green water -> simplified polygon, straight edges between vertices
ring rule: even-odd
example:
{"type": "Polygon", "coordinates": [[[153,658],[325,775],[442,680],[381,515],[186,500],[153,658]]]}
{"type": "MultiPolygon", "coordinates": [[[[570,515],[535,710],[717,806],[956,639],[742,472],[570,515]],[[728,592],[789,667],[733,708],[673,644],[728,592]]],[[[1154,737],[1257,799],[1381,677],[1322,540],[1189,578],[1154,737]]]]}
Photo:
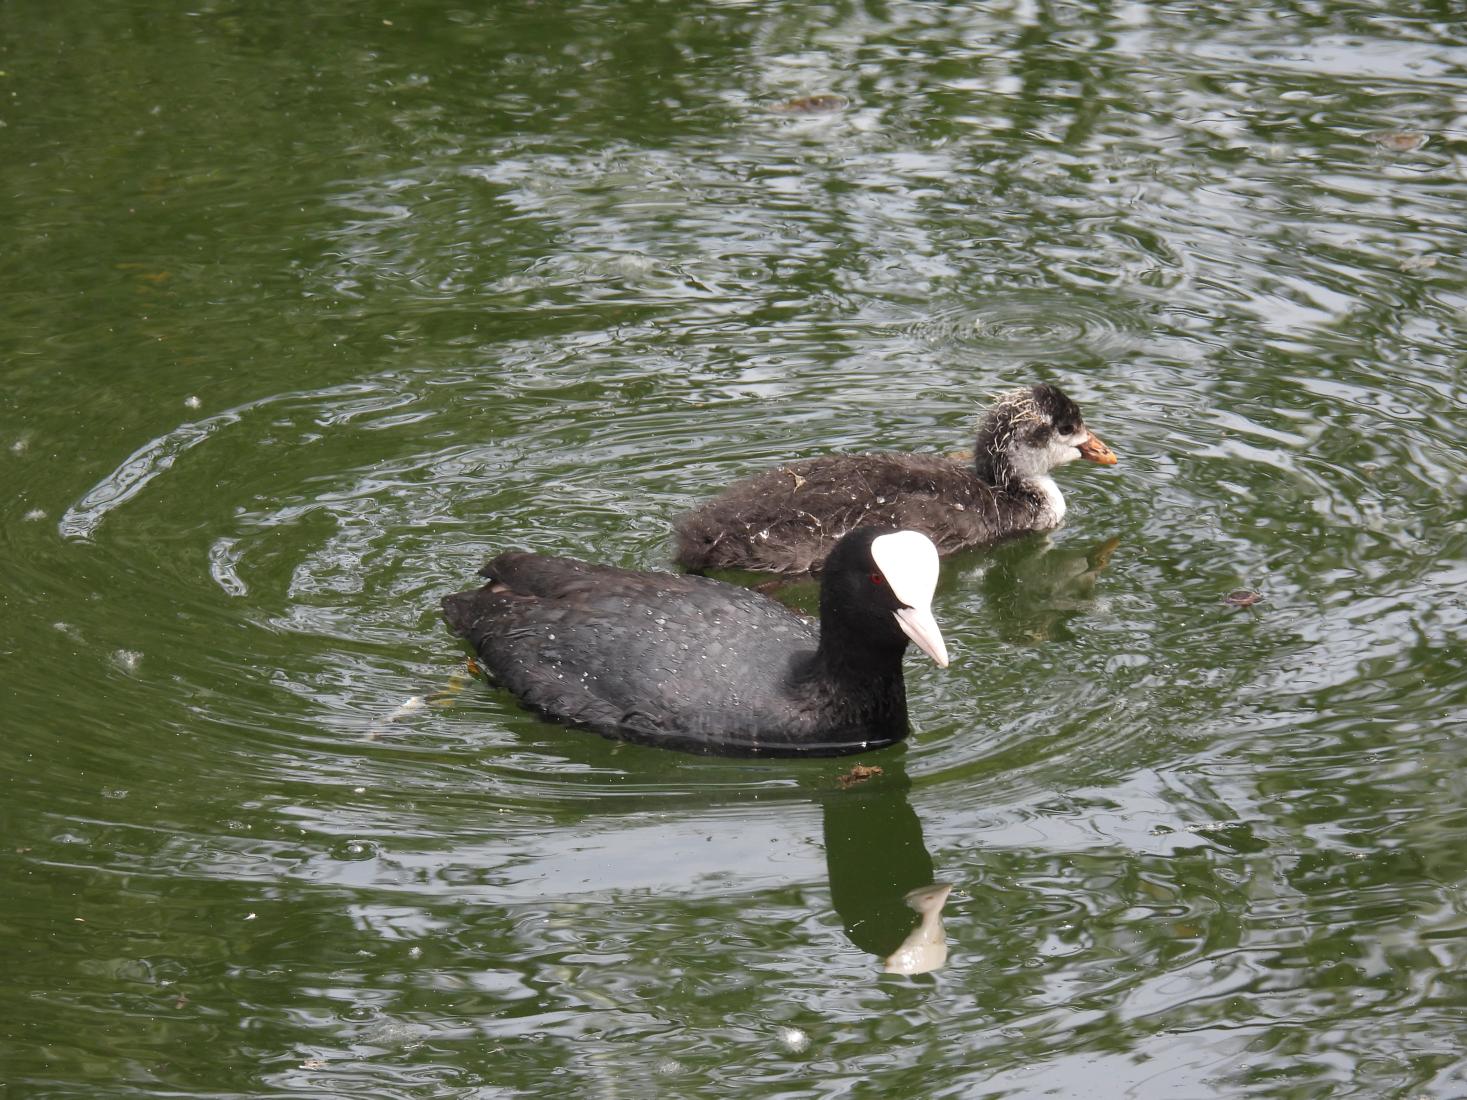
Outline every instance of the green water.
{"type": "Polygon", "coordinates": [[[1460,1097],[1467,1094],[1467,456],[1467,25],[1448,3],[538,4],[81,2],[0,7],[0,964],[0,1091],[7,1096],[343,1096],[1460,1097]],[[624,746],[538,721],[462,671],[464,650],[437,621],[436,601],[506,546],[665,568],[671,518],[733,479],[784,458],[848,449],[960,449],[989,393],[1040,378],[1063,384],[1122,463],[1060,472],[1071,510],[1063,530],[950,561],[935,604],[954,667],[908,660],[914,734],[864,786],[839,785],[851,761],[718,761],[624,746]],[[949,882],[946,967],[918,978],[880,972],[913,919],[900,895],[935,878],[949,882]],[[809,116],[770,108],[812,93],[845,96],[844,110],[809,116]],[[1263,596],[1249,609],[1222,602],[1240,586],[1263,596]],[[1372,134],[1425,134],[1399,151],[1372,134]]]}

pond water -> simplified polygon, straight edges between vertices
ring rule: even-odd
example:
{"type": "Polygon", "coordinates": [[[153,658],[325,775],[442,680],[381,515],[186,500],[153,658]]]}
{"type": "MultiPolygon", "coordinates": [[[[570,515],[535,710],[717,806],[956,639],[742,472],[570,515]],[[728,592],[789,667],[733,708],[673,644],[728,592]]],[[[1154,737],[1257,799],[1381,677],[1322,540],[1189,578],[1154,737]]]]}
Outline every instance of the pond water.
{"type": "Polygon", "coordinates": [[[0,301],[0,563],[0,942],[0,1083],[18,1096],[753,1096],[1460,1097],[1467,1093],[1467,456],[1467,28],[1449,3],[738,3],[504,4],[87,1],[6,7],[0,50],[0,301]],[[738,477],[783,459],[851,449],[962,449],[991,393],[1039,379],[1062,384],[1121,463],[1060,472],[1071,510],[1063,529],[950,560],[935,603],[954,665],[907,660],[914,733],[904,746],[852,760],[726,761],[627,746],[537,720],[475,678],[436,610],[493,552],[514,546],[666,569],[671,519],[738,477]],[[903,892],[948,881],[945,967],[917,978],[882,973],[882,961],[916,921],[903,892]],[[881,774],[842,786],[856,760],[881,774]]]}

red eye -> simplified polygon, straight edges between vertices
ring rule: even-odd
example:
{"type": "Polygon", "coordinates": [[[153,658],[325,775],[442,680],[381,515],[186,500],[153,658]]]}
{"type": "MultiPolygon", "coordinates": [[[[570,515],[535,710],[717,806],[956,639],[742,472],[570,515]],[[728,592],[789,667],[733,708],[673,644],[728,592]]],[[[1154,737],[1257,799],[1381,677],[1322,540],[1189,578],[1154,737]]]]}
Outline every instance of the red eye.
{"type": "Polygon", "coordinates": [[[880,571],[872,571],[869,576],[870,581],[875,585],[883,585],[887,582],[884,576],[880,571]]]}

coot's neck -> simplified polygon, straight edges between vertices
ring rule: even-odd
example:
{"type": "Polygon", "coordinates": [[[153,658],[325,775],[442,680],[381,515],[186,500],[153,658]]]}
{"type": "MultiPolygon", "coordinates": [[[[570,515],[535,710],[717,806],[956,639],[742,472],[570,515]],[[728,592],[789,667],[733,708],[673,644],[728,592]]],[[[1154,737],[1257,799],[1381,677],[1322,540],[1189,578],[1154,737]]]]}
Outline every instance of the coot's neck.
{"type": "Polygon", "coordinates": [[[1035,522],[1058,525],[1066,512],[1066,504],[1058,485],[1048,473],[1025,477],[1015,470],[1008,453],[1000,447],[995,447],[980,435],[974,453],[974,471],[978,479],[1023,508],[1035,522]]]}
{"type": "Polygon", "coordinates": [[[822,591],[820,641],[802,673],[805,679],[829,685],[835,695],[847,701],[851,710],[862,712],[864,722],[889,721],[905,730],[906,718],[905,687],[902,666],[907,641],[890,612],[881,609],[854,612],[827,591],[822,591]]]}
{"type": "Polygon", "coordinates": [[[1010,457],[1006,450],[994,440],[986,437],[987,433],[980,433],[974,448],[974,469],[978,478],[991,487],[1004,491],[1023,486],[1025,481],[1014,468],[1010,457]]]}
{"type": "Polygon", "coordinates": [[[860,684],[884,683],[892,679],[902,682],[902,663],[906,645],[904,638],[901,643],[874,643],[868,639],[843,638],[837,643],[829,638],[828,630],[822,625],[821,641],[812,658],[812,671],[817,670],[833,679],[860,684]]]}
{"type": "Polygon", "coordinates": [[[1001,488],[1004,482],[1012,477],[1012,471],[1005,456],[998,450],[989,450],[985,448],[986,440],[981,432],[974,446],[973,459],[974,471],[979,480],[994,488],[1001,488]]]}

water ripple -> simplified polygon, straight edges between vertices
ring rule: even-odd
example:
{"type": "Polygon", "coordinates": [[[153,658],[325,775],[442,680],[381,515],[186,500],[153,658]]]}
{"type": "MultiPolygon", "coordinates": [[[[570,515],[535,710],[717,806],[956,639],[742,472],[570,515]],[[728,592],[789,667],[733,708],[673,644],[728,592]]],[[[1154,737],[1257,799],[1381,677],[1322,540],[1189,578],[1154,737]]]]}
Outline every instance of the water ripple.
{"type": "Polygon", "coordinates": [[[907,1092],[948,1066],[940,1092],[1039,1094],[1103,1076],[1115,1094],[1460,1095],[1463,982],[1467,561],[1460,35],[1450,23],[1373,6],[939,5],[902,3],[839,9],[721,3],[690,10],[446,12],[438,33],[405,33],[411,12],[331,26],[329,65],[293,66],[267,3],[252,20],[203,9],[183,37],[105,14],[35,21],[6,77],[26,105],[4,131],[55,155],[18,158],[9,403],[0,401],[4,510],[7,828],[6,930],[22,942],[2,1009],[24,1035],[15,1087],[93,1094],[336,1092],[472,1096],[553,1082],[585,1095],[907,1092]],[[1041,376],[1070,389],[1122,464],[1058,473],[1071,507],[1063,529],[952,559],[935,600],[954,665],[908,664],[913,738],[865,759],[883,772],[846,790],[850,761],[725,761],[631,747],[542,721],[468,673],[436,603],[509,545],[666,568],[670,518],[736,478],[797,454],[966,447],[985,395],[1041,376]],[[880,975],[881,934],[910,925],[897,884],[928,875],[953,880],[947,968],[919,981],[880,975]],[[154,75],[144,96],[39,84],[58,51],[154,75]],[[787,118],[764,107],[825,92],[848,105],[823,117],[787,118]],[[275,148],[260,106],[316,104],[275,148]],[[108,388],[75,384],[97,362],[119,363],[108,388]],[[228,1053],[191,1074],[179,1051],[228,1053]],[[199,72],[241,94],[200,95],[199,72]],[[194,391],[210,414],[171,412],[194,391]]]}
{"type": "MultiPolygon", "coordinates": [[[[304,404],[368,392],[371,386],[347,385],[319,391],[281,394],[246,403],[222,413],[196,421],[188,422],[141,446],[65,511],[57,526],[63,538],[91,539],[109,513],[136,497],[156,478],[171,469],[182,455],[205,442],[222,429],[240,423],[248,413],[284,402],[298,401],[304,404]]],[[[369,398],[337,402],[333,412],[318,422],[323,426],[347,422],[366,411],[377,411],[382,407],[369,398]]]]}
{"type": "Polygon", "coordinates": [[[1032,292],[1013,296],[984,295],[978,304],[941,308],[904,327],[908,334],[937,348],[970,349],[997,356],[1020,358],[1043,358],[1075,355],[1078,351],[1106,358],[1133,348],[1142,341],[1146,326],[1136,310],[1079,295],[1068,296],[1051,292],[1032,292]]]}

